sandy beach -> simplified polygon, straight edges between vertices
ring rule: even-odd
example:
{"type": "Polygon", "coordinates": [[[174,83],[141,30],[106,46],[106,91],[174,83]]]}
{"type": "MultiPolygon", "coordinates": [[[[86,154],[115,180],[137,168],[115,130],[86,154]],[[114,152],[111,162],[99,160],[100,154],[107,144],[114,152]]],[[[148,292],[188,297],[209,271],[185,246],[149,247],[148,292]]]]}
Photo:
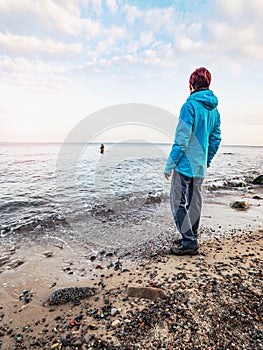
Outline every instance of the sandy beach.
{"type": "MultiPolygon", "coordinates": [[[[261,228],[250,228],[241,221],[243,217],[249,222],[255,222],[259,214],[258,205],[248,213],[234,210],[211,202],[204,209],[201,231],[200,255],[192,257],[177,257],[169,254],[169,248],[173,238],[164,238],[161,243],[142,244],[131,250],[104,250],[91,253],[85,244],[69,238],[66,243],[34,236],[23,238],[17,236],[3,241],[0,272],[1,285],[0,298],[0,349],[201,349],[263,349],[262,297],[263,237],[261,228]],[[87,287],[96,289],[95,294],[83,299],[73,296],[69,302],[57,305],[50,305],[49,299],[54,290],[72,287],[87,287]],[[127,293],[127,287],[147,288],[137,290],[138,296],[134,297],[127,293]],[[230,230],[227,236],[223,235],[224,229],[222,225],[227,222],[229,226],[241,227],[230,230]],[[214,235],[216,225],[221,231],[221,235],[214,235]]],[[[167,203],[150,223],[127,224],[126,230],[139,229],[142,225],[149,236],[154,227],[158,231],[157,222],[166,223],[162,230],[167,232],[174,231],[169,213],[169,207],[167,203]]]]}

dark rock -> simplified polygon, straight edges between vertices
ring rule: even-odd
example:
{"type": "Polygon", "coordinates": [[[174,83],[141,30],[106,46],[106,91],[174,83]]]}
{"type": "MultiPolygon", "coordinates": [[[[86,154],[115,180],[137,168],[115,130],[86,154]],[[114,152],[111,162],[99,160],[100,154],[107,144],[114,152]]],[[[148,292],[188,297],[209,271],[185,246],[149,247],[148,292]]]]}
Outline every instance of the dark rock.
{"type": "Polygon", "coordinates": [[[21,343],[23,340],[23,335],[22,334],[19,334],[15,335],[15,340],[17,343],[21,343]]]}
{"type": "Polygon", "coordinates": [[[81,299],[83,299],[87,298],[96,294],[96,288],[88,287],[70,287],[68,288],[63,288],[55,290],[51,295],[49,299],[49,305],[59,305],[70,302],[75,302],[81,299]]]}
{"type": "Polygon", "coordinates": [[[121,264],[119,260],[116,260],[114,263],[114,269],[115,271],[119,270],[121,264]]]}
{"type": "Polygon", "coordinates": [[[127,295],[130,297],[142,298],[154,300],[158,298],[164,299],[166,298],[166,294],[165,291],[159,288],[145,287],[128,287],[127,290],[127,295]]]}
{"type": "Polygon", "coordinates": [[[251,198],[258,200],[262,200],[262,197],[256,195],[251,198]]]}
{"type": "Polygon", "coordinates": [[[234,201],[234,202],[230,204],[231,208],[237,209],[246,210],[250,208],[250,204],[244,201],[234,201]]]}
{"type": "Polygon", "coordinates": [[[46,257],[52,257],[53,256],[53,252],[49,251],[45,252],[42,254],[46,257]]]}
{"type": "Polygon", "coordinates": [[[258,185],[263,185],[263,175],[260,175],[258,176],[254,179],[253,179],[252,183],[258,185]]]}

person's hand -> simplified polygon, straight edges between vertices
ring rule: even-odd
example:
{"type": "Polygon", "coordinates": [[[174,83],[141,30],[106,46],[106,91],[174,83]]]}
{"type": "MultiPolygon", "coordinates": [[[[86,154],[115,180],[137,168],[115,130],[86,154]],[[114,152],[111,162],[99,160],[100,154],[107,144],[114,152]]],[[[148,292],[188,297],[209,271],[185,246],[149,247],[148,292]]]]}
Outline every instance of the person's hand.
{"type": "Polygon", "coordinates": [[[171,177],[171,172],[170,174],[166,173],[164,173],[164,175],[167,181],[168,180],[169,180],[170,175],[171,177]]]}

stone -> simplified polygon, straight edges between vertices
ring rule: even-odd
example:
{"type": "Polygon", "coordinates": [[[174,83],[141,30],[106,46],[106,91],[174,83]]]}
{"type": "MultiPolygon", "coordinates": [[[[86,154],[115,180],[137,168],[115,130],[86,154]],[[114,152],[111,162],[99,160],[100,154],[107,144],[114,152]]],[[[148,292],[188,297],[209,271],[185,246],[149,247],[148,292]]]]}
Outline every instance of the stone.
{"type": "Polygon", "coordinates": [[[254,179],[253,179],[252,183],[258,185],[263,185],[263,175],[260,175],[258,176],[254,179]]]}
{"type": "Polygon", "coordinates": [[[10,256],[3,256],[5,257],[1,257],[0,260],[0,266],[4,265],[5,264],[10,261],[10,256]]]}
{"type": "Polygon", "coordinates": [[[230,204],[231,208],[237,209],[246,210],[250,208],[250,204],[248,202],[244,201],[235,201],[230,204]]]}
{"type": "Polygon", "coordinates": [[[49,299],[49,305],[59,305],[64,304],[70,302],[75,302],[75,301],[87,298],[96,294],[96,288],[90,287],[69,287],[67,288],[63,288],[55,290],[51,295],[49,299]]]}
{"type": "Polygon", "coordinates": [[[9,263],[11,264],[8,264],[8,268],[11,269],[15,268],[23,264],[24,264],[25,261],[23,260],[18,259],[16,260],[15,260],[9,263]]]}
{"type": "Polygon", "coordinates": [[[127,290],[127,294],[130,298],[131,297],[141,298],[154,300],[158,298],[164,299],[166,298],[166,294],[164,290],[159,288],[147,287],[134,287],[128,286],[127,290]]]}
{"type": "Polygon", "coordinates": [[[116,319],[118,320],[113,321],[111,324],[112,327],[116,327],[121,323],[120,320],[116,319]]]}
{"type": "Polygon", "coordinates": [[[112,309],[111,307],[111,316],[113,316],[114,317],[117,313],[118,311],[119,310],[113,307],[112,309]]]}
{"type": "Polygon", "coordinates": [[[262,197],[261,197],[257,195],[256,195],[251,198],[258,200],[262,200],[262,197]]]}
{"type": "Polygon", "coordinates": [[[52,257],[53,256],[53,252],[49,251],[45,252],[42,254],[46,257],[52,257]]]}

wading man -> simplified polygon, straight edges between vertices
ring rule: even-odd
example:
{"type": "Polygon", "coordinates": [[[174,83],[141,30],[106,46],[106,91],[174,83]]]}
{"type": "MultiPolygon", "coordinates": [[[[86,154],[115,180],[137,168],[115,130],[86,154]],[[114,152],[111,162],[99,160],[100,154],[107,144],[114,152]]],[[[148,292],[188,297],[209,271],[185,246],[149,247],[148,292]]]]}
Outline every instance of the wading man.
{"type": "Polygon", "coordinates": [[[211,80],[211,74],[206,68],[202,67],[195,70],[191,75],[189,81],[190,95],[184,104],[181,109],[179,120],[176,130],[174,142],[164,170],[164,175],[167,180],[172,175],[170,196],[171,210],[178,230],[181,235],[181,239],[177,240],[170,250],[172,254],[179,255],[194,255],[198,254],[198,230],[202,207],[201,186],[206,173],[206,168],[209,167],[212,160],[217,151],[221,141],[220,130],[220,116],[217,108],[218,102],[217,98],[209,88],[211,80]]]}

